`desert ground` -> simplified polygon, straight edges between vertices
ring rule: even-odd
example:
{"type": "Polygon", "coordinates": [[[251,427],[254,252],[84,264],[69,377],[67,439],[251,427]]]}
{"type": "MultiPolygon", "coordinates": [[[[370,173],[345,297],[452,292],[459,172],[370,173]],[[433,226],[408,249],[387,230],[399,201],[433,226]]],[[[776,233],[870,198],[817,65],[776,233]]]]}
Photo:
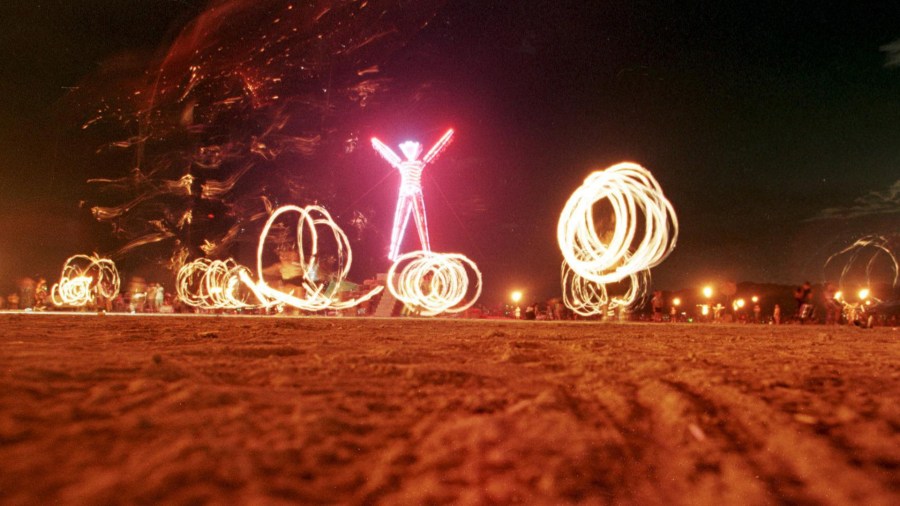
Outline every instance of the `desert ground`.
{"type": "Polygon", "coordinates": [[[1,314],[0,327],[0,499],[3,504],[643,504],[900,504],[900,329],[783,325],[619,324],[482,320],[238,317],[170,317],[1,314]]]}

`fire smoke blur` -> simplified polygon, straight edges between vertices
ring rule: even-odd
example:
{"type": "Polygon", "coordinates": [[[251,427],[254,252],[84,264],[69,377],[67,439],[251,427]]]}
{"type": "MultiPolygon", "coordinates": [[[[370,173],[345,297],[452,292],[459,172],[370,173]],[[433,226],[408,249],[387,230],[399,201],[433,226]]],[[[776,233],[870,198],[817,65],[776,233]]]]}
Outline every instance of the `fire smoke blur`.
{"type": "MultiPolygon", "coordinates": [[[[335,193],[334,165],[357,147],[358,135],[367,113],[394,84],[382,69],[435,15],[443,0],[346,1],[224,0],[214,2],[181,31],[157,60],[137,77],[115,78],[115,71],[107,69],[86,86],[79,100],[92,107],[81,127],[109,141],[98,149],[99,157],[117,168],[90,180],[93,194],[88,200],[94,218],[110,225],[119,244],[115,259],[137,252],[168,264],[174,272],[193,257],[228,258],[241,240],[255,243],[256,233],[275,208],[284,204],[340,201],[340,209],[350,204],[335,193]]],[[[365,227],[368,221],[362,210],[350,209],[344,218],[351,227],[365,227]]]]}

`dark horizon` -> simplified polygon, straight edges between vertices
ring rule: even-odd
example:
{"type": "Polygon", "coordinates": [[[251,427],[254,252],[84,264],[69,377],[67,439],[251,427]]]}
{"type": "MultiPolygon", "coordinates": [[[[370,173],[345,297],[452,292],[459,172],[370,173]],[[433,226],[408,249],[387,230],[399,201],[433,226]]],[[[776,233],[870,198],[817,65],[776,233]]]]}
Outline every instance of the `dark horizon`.
{"type": "MultiPolygon", "coordinates": [[[[329,182],[306,196],[323,200],[345,224],[356,210],[369,220],[354,244],[357,279],[388,269],[381,250],[386,250],[398,178],[366,143],[373,134],[393,146],[411,137],[429,146],[448,126],[457,129],[456,141],[425,175],[425,192],[434,250],[462,252],[477,262],[485,276],[484,304],[498,304],[514,288],[539,301],[559,294],[560,255],[555,237],[556,223],[564,202],[590,172],[629,159],[653,172],[678,214],[682,234],[672,255],[652,271],[654,287],[674,291],[729,281],[788,284],[826,281],[825,260],[867,234],[897,235],[900,193],[900,68],[890,66],[890,44],[900,38],[900,5],[849,6],[838,3],[723,5],[690,8],[615,2],[594,7],[575,2],[517,2],[495,7],[474,2],[434,3],[434,12],[406,12],[401,1],[398,17],[428,21],[424,27],[404,27],[404,42],[371,56],[385,82],[364,110],[336,104],[321,125],[305,126],[303,112],[294,112],[295,136],[322,127],[322,147],[312,158],[289,152],[265,165],[285,180],[305,183],[321,170],[329,182]],[[358,142],[342,152],[348,133],[358,142]]],[[[82,127],[97,96],[112,104],[110,90],[117,92],[148,76],[114,73],[126,69],[152,70],[186,26],[201,16],[216,20],[206,2],[151,1],[131,4],[96,0],[70,3],[14,1],[3,18],[0,123],[0,287],[8,293],[15,277],[40,273],[53,283],[66,256],[116,248],[109,225],[95,223],[88,210],[99,197],[85,181],[92,176],[125,177],[135,163],[149,169],[151,158],[102,147],[121,140],[127,128],[82,127]]],[[[259,19],[273,21],[266,8],[283,7],[281,2],[260,2],[259,19]]],[[[249,6],[236,0],[211,4],[249,6]]],[[[296,68],[284,67],[285,75],[298,76],[296,68]]],[[[416,243],[411,230],[405,244],[416,243]]],[[[140,254],[125,263],[143,262],[140,254]]]]}

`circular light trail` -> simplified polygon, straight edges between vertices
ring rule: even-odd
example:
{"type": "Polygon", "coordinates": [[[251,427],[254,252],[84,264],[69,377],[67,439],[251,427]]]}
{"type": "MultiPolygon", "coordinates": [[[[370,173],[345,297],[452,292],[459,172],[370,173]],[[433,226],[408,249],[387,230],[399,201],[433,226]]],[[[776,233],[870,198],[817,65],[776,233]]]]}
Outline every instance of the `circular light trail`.
{"type": "Polygon", "coordinates": [[[605,284],[594,283],[578,275],[564,262],[562,266],[563,300],[564,304],[577,314],[582,316],[603,315],[605,310],[614,309],[622,306],[627,307],[646,295],[646,288],[649,283],[649,270],[627,276],[627,278],[617,282],[626,286],[625,292],[619,295],[610,294],[610,290],[613,283],[605,284]]]}
{"type": "Polygon", "coordinates": [[[361,297],[348,300],[341,300],[340,288],[349,273],[352,260],[352,253],[347,236],[323,207],[314,205],[303,207],[289,205],[276,209],[270,216],[261,233],[257,250],[257,272],[258,279],[254,280],[250,269],[237,263],[234,259],[222,260],[199,259],[185,265],[179,270],[176,287],[179,298],[188,305],[203,309],[234,309],[267,308],[284,305],[311,312],[348,309],[370,299],[381,291],[384,287],[376,287],[361,297]],[[297,240],[299,256],[298,264],[302,279],[301,287],[303,294],[299,296],[281,291],[269,285],[263,278],[263,256],[268,235],[275,221],[282,215],[291,212],[298,213],[297,240]],[[336,258],[338,269],[330,288],[316,280],[314,273],[318,266],[319,228],[326,229],[325,237],[331,236],[336,244],[336,258]],[[240,291],[242,283],[250,293],[240,291]],[[304,249],[304,242],[308,243],[309,252],[304,249]],[[251,303],[251,292],[257,302],[251,303]]]}
{"type": "Polygon", "coordinates": [[[410,310],[415,311],[424,316],[433,316],[444,313],[458,313],[464,311],[473,305],[480,296],[482,288],[482,276],[475,263],[461,254],[424,251],[414,251],[399,256],[387,273],[386,285],[393,296],[404,303],[410,310]],[[474,274],[476,283],[473,295],[466,299],[470,284],[468,270],[474,274]]]}
{"type": "Polygon", "coordinates": [[[900,286],[900,260],[895,252],[896,242],[887,236],[869,235],[857,239],[854,243],[829,257],[825,263],[825,270],[830,271],[829,266],[840,258],[845,259],[839,275],[839,286],[843,292],[855,283],[863,282],[868,286],[884,279],[872,279],[874,273],[884,273],[884,266],[887,265],[891,275],[891,286],[895,287],[900,286]]]}
{"type": "Polygon", "coordinates": [[[562,284],[565,304],[581,315],[599,314],[603,305],[629,305],[645,295],[649,269],[661,263],[674,249],[678,234],[678,221],[672,205],[664,195],[659,184],[648,170],[634,163],[624,162],[590,174],[565,204],[558,223],[557,240],[564,257],[562,272],[562,284]],[[613,213],[609,220],[611,228],[607,230],[598,230],[594,214],[594,205],[606,201],[613,213]],[[630,277],[631,285],[623,296],[610,298],[604,285],[622,282],[630,277]]]}
{"type": "Polygon", "coordinates": [[[65,262],[60,277],[60,281],[51,288],[51,301],[57,306],[84,307],[94,302],[97,297],[112,299],[118,295],[120,287],[120,279],[116,266],[112,260],[92,255],[85,255],[79,254],[68,258],[65,262]]]}
{"type": "Polygon", "coordinates": [[[325,208],[315,205],[303,207],[288,205],[275,210],[269,218],[261,233],[257,251],[257,281],[253,281],[247,271],[238,272],[239,277],[254,293],[264,306],[269,307],[281,304],[312,312],[330,309],[339,310],[348,309],[370,299],[383,290],[380,286],[357,298],[346,300],[340,300],[340,287],[348,275],[352,262],[352,251],[347,237],[325,208]],[[298,264],[302,273],[302,282],[303,296],[297,296],[278,290],[268,285],[263,278],[263,255],[267,236],[274,223],[281,215],[290,212],[298,213],[297,240],[299,256],[298,264]],[[319,228],[325,229],[325,236],[331,236],[336,246],[336,259],[338,268],[330,288],[316,280],[314,274],[318,264],[319,228]],[[308,237],[309,251],[304,250],[304,237],[308,237]]]}
{"type": "Polygon", "coordinates": [[[180,300],[186,304],[196,308],[212,310],[223,309],[241,309],[255,307],[256,305],[248,303],[249,294],[239,294],[241,283],[241,274],[249,275],[249,270],[232,259],[222,260],[213,260],[201,258],[185,264],[179,271],[176,280],[176,293],[180,300]]]}

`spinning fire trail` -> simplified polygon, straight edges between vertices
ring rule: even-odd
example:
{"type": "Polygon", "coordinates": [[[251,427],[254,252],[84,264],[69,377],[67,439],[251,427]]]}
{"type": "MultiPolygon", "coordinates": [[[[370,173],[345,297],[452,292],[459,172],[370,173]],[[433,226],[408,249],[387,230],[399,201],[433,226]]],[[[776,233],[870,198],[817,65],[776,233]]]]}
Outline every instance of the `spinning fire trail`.
{"type": "Polygon", "coordinates": [[[450,128],[425,155],[420,161],[419,157],[422,152],[421,144],[414,141],[406,141],[398,146],[406,158],[405,162],[390,148],[375,137],[372,138],[372,144],[375,150],[389,163],[400,172],[401,182],[396,210],[394,218],[390,248],[388,258],[393,261],[397,259],[401,241],[408,223],[410,214],[414,216],[422,250],[430,252],[430,245],[421,180],[422,173],[426,165],[434,161],[450,142],[454,131],[450,128]]]}
{"type": "Polygon", "coordinates": [[[601,171],[592,172],[568,200],[561,214],[557,229],[557,240],[564,259],[562,270],[562,287],[565,305],[580,315],[601,314],[604,306],[628,306],[644,295],[649,277],[649,269],[661,263],[674,249],[678,235],[678,221],[673,207],[663,193],[659,184],[648,170],[634,163],[622,162],[601,171]],[[595,214],[595,204],[607,203],[612,214],[598,230],[595,214]],[[609,285],[623,283],[627,279],[628,288],[625,295],[614,297],[608,291],[609,285]]]}

